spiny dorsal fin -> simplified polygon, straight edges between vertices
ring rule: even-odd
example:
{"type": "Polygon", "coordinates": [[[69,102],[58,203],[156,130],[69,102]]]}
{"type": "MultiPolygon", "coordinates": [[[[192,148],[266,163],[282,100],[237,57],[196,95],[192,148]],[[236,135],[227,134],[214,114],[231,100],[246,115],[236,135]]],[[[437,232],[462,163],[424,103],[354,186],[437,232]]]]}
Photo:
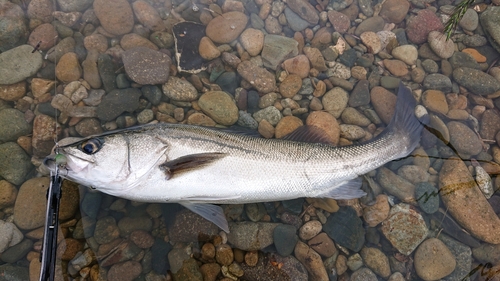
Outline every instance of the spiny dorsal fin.
{"type": "Polygon", "coordinates": [[[204,166],[208,164],[225,156],[225,153],[220,153],[214,152],[212,153],[204,153],[188,155],[177,158],[166,162],[160,165],[160,168],[164,170],[167,180],[171,178],[176,174],[199,168],[204,166]]]}
{"type": "Polygon", "coordinates": [[[297,128],[296,130],[285,136],[281,139],[301,142],[314,143],[319,143],[333,145],[327,136],[324,130],[316,126],[309,125],[305,125],[297,128]]]}

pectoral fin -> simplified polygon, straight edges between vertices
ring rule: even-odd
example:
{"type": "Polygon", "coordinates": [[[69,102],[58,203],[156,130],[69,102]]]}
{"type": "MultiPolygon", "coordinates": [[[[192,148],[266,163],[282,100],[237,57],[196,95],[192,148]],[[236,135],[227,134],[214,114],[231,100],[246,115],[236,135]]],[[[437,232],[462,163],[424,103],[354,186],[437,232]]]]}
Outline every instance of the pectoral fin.
{"type": "Polygon", "coordinates": [[[344,199],[352,199],[359,198],[366,195],[366,193],[360,189],[362,184],[362,178],[358,177],[352,180],[345,181],[337,185],[326,192],[311,197],[321,198],[344,199]]]}
{"type": "Polygon", "coordinates": [[[204,153],[188,155],[177,158],[166,162],[160,165],[160,168],[164,170],[167,180],[171,178],[176,174],[199,168],[211,163],[225,156],[225,153],[218,153],[204,153]]]}
{"type": "Polygon", "coordinates": [[[224,214],[223,210],[220,206],[209,204],[196,203],[182,202],[180,204],[188,209],[213,223],[227,233],[229,233],[229,228],[228,223],[224,214]]]}

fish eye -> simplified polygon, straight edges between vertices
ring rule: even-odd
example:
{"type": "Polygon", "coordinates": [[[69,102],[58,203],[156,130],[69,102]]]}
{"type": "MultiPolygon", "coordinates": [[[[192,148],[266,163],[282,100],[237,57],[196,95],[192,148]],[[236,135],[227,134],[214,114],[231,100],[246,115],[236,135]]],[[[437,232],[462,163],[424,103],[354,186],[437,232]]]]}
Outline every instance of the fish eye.
{"type": "Polygon", "coordinates": [[[91,155],[99,151],[101,148],[103,144],[102,140],[101,140],[97,138],[93,138],[82,142],[78,147],[81,151],[89,155],[91,155]]]}

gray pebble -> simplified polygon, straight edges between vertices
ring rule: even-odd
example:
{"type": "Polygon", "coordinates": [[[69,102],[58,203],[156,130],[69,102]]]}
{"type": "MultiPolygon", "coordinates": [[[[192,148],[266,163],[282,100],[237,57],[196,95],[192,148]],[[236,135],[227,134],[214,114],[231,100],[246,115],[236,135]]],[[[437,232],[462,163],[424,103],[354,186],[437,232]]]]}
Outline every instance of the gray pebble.
{"type": "Polygon", "coordinates": [[[431,184],[427,182],[421,182],[416,185],[415,190],[415,197],[420,207],[425,213],[430,214],[434,213],[438,210],[439,206],[439,197],[437,188],[431,184]]]}

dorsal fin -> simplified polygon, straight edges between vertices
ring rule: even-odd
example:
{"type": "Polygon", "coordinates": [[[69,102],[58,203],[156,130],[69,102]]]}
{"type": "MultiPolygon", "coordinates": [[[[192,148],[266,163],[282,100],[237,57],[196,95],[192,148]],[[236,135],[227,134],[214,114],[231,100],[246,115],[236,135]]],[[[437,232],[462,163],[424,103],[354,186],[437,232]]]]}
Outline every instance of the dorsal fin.
{"type": "Polygon", "coordinates": [[[309,125],[305,125],[297,128],[296,130],[285,136],[281,139],[301,142],[314,143],[319,143],[333,145],[333,144],[329,139],[324,130],[316,126],[309,125]]]}

